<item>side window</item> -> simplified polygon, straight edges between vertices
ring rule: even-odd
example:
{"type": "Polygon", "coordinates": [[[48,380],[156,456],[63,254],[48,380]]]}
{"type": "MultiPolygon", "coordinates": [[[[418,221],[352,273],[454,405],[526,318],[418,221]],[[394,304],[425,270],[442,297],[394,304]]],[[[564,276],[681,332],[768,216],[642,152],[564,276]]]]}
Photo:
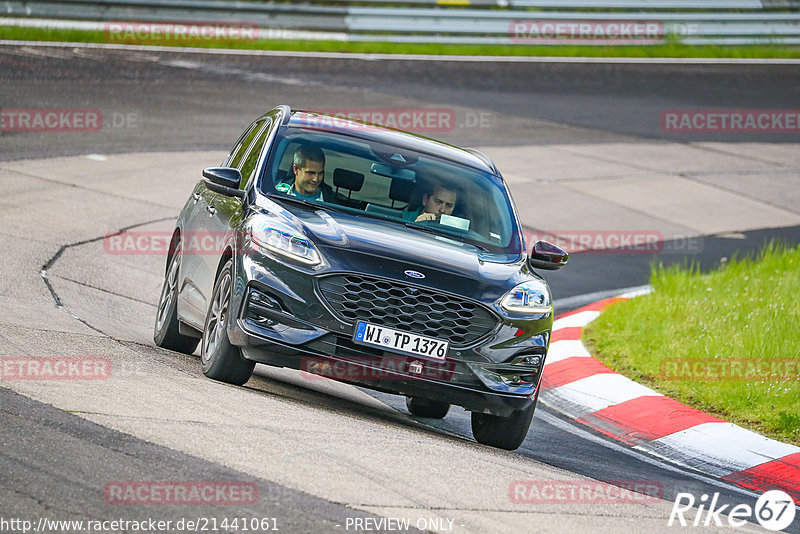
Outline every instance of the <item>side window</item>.
{"type": "Polygon", "coordinates": [[[271,121],[265,121],[266,123],[259,133],[257,138],[250,148],[241,166],[240,171],[242,176],[242,180],[238,189],[244,189],[249,182],[254,173],[260,154],[270,130],[269,125],[271,121]]]}
{"type": "Polygon", "coordinates": [[[227,167],[238,168],[243,157],[247,149],[265,121],[259,121],[254,123],[239,140],[231,152],[227,160],[226,165],[227,167]]]}

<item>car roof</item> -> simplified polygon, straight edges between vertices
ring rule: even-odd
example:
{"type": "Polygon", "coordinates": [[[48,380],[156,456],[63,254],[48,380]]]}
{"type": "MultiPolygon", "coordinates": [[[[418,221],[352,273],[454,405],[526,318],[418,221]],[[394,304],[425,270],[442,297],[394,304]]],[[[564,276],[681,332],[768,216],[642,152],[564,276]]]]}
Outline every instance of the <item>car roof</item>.
{"type": "Polygon", "coordinates": [[[456,162],[469,167],[495,175],[500,176],[494,164],[488,157],[474,149],[467,149],[461,148],[419,135],[379,125],[315,111],[292,110],[287,122],[285,118],[282,124],[294,127],[347,134],[364,139],[372,140],[390,145],[408,149],[456,162]]]}

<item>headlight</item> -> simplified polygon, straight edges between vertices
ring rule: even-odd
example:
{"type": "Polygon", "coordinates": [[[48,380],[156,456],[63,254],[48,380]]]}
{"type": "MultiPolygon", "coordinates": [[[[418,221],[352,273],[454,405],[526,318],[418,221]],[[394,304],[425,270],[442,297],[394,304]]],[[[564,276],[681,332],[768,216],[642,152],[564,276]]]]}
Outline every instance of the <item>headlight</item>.
{"type": "Polygon", "coordinates": [[[537,280],[532,280],[518,285],[512,289],[505,295],[501,301],[502,308],[509,312],[530,314],[547,313],[553,311],[550,294],[548,287],[543,281],[537,280]]]}
{"type": "Polygon", "coordinates": [[[253,243],[269,251],[308,265],[316,265],[322,262],[317,250],[310,240],[287,225],[274,221],[254,221],[251,227],[251,234],[253,243]]]}

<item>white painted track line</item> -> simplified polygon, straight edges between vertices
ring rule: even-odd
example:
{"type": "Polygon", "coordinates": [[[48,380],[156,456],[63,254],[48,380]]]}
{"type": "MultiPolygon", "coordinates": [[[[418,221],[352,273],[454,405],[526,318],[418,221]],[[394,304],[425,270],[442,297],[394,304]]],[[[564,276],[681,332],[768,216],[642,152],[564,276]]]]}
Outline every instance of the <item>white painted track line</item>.
{"type": "Polygon", "coordinates": [[[784,58],[677,58],[655,57],[651,58],[633,57],[573,57],[551,56],[490,56],[374,53],[309,52],[303,51],[257,50],[202,48],[97,43],[0,40],[0,46],[27,46],[102,49],[143,52],[148,51],[217,55],[257,56],[325,59],[345,59],[371,61],[384,60],[444,62],[549,63],[593,64],[668,64],[727,65],[800,65],[800,59],[784,58]]]}

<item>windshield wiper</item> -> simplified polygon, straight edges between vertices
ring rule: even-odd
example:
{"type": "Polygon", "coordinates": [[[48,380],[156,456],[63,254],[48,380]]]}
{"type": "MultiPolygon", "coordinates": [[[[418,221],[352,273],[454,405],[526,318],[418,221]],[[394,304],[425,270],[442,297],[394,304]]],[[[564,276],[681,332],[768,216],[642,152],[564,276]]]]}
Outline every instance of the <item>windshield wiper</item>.
{"type": "Polygon", "coordinates": [[[456,240],[472,246],[484,252],[490,252],[489,249],[484,246],[462,236],[458,234],[446,231],[438,230],[432,226],[422,225],[412,222],[406,222],[405,224],[407,227],[419,230],[443,237],[451,237],[456,238],[456,240]]]}

